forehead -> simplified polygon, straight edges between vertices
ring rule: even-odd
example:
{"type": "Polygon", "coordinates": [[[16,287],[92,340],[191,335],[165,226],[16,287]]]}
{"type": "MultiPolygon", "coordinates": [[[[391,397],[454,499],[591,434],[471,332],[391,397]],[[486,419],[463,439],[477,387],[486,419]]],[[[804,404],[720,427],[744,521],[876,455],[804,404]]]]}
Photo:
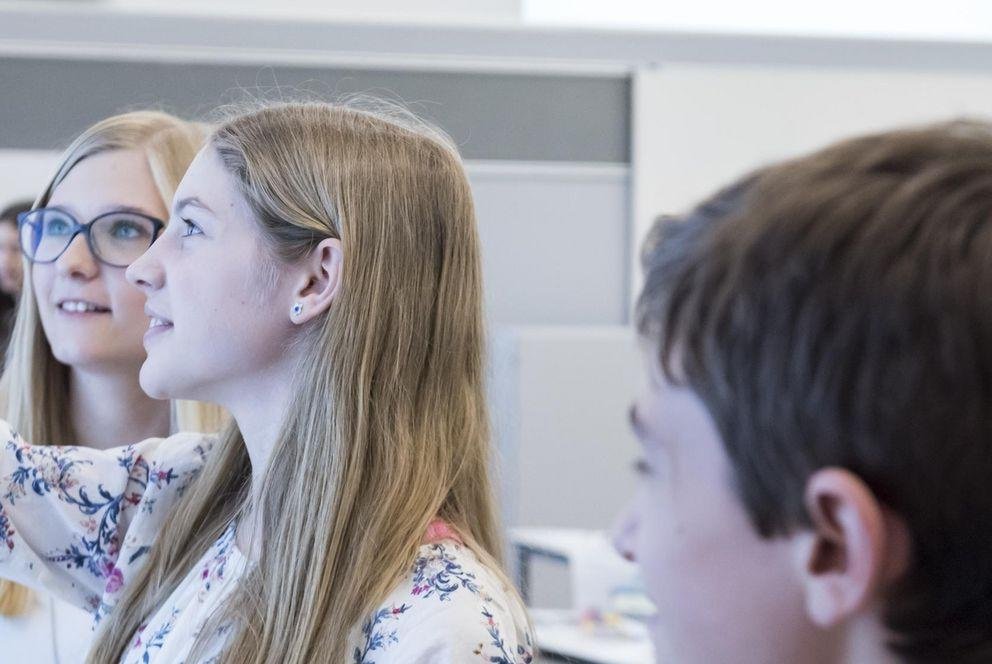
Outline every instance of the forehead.
{"type": "Polygon", "coordinates": [[[155,183],[147,158],[142,151],[135,149],[107,151],[88,157],[77,163],[56,187],[47,204],[63,206],[71,211],[84,216],[94,215],[111,206],[126,206],[138,208],[157,216],[163,213],[165,207],[155,183]]]}
{"type": "Polygon", "coordinates": [[[174,200],[177,204],[184,199],[195,197],[207,205],[213,213],[220,217],[225,217],[227,211],[243,217],[248,210],[248,206],[241,195],[234,177],[223,164],[215,148],[208,144],[199,152],[191,163],[177,189],[174,200]]]}

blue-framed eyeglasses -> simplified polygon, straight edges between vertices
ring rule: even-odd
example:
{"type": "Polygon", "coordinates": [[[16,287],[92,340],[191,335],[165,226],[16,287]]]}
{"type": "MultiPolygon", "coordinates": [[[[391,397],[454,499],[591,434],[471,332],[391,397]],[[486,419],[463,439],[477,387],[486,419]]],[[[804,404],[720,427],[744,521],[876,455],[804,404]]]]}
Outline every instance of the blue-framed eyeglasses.
{"type": "Polygon", "coordinates": [[[98,261],[113,267],[127,267],[150,247],[165,226],[164,222],[151,216],[129,211],[116,211],[105,213],[84,224],[79,223],[72,215],[59,208],[40,208],[17,215],[20,246],[23,254],[33,263],[52,263],[62,255],[77,235],[84,234],[91,252],[98,261]]]}

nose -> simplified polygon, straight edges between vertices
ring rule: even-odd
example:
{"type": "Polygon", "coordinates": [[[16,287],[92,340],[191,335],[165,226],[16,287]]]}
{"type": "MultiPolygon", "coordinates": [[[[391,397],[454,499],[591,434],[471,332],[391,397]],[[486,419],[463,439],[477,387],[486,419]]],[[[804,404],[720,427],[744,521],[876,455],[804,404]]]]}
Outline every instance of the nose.
{"type": "Polygon", "coordinates": [[[635,543],[638,528],[634,505],[628,505],[615,520],[611,533],[611,539],[614,549],[625,559],[631,562],[636,562],[635,543]]]}
{"type": "Polygon", "coordinates": [[[99,272],[99,266],[88,245],[85,236],[78,234],[70,243],[63,253],[56,261],[57,273],[62,277],[87,281],[96,277],[99,272]]]}
{"type": "Polygon", "coordinates": [[[127,267],[125,275],[128,282],[146,293],[160,289],[164,285],[165,277],[161,264],[156,255],[156,247],[160,245],[160,238],[154,242],[150,248],[127,267]]]}

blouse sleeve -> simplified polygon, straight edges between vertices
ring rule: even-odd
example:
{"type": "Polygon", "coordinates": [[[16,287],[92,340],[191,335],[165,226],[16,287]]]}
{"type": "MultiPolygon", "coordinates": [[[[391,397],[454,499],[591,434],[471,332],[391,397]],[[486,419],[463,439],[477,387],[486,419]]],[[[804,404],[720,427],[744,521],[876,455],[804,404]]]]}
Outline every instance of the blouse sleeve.
{"type": "Polygon", "coordinates": [[[507,589],[463,545],[448,542],[422,547],[412,572],[391,595],[361,626],[360,633],[356,633],[350,661],[359,664],[448,664],[466,662],[489,662],[497,664],[532,664],[534,650],[525,611],[512,592],[507,589]]]}
{"type": "Polygon", "coordinates": [[[105,450],[87,448],[29,445],[0,420],[0,577],[46,591],[98,615],[118,595],[130,575],[148,551],[157,528],[186,485],[197,474],[211,441],[200,434],[180,434],[164,439],[149,439],[131,446],[105,450]]]}

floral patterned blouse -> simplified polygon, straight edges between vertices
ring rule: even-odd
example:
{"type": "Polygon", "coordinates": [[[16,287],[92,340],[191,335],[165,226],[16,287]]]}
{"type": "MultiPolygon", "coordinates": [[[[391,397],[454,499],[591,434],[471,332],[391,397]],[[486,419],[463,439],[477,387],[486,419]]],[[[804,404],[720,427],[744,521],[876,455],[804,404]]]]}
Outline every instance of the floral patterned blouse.
{"type": "MultiPolygon", "coordinates": [[[[127,584],[145,562],[166,515],[198,473],[215,439],[210,436],[185,433],[106,451],[80,447],[30,446],[0,420],[0,576],[52,593],[91,612],[96,626],[114,607],[127,584]]],[[[407,574],[386,600],[351,632],[348,664],[389,664],[484,662],[502,664],[527,664],[534,658],[524,611],[501,583],[442,522],[434,522],[407,574]]],[[[186,664],[193,643],[209,615],[233,589],[249,564],[235,545],[235,526],[233,522],[169,598],[136,633],[121,662],[128,664],[186,664]]],[[[222,628],[208,640],[210,647],[202,663],[217,662],[226,644],[226,629],[222,628]]]]}

